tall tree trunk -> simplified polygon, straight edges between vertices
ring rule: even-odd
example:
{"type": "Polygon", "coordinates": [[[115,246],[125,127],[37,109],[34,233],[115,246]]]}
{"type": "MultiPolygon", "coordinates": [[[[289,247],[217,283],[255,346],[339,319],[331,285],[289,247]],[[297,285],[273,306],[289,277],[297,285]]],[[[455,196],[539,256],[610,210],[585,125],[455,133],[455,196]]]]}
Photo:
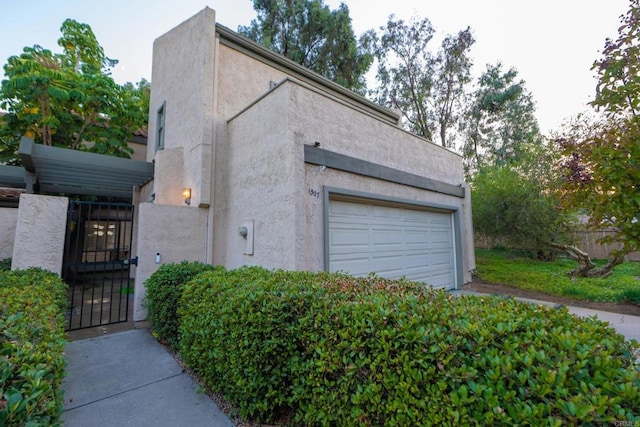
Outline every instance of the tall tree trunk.
{"type": "Polygon", "coordinates": [[[40,98],[40,110],[42,117],[42,140],[43,145],[52,146],[52,134],[50,126],[47,124],[48,120],[51,115],[50,103],[49,96],[45,94],[45,95],[40,98]]]}
{"type": "Polygon", "coordinates": [[[571,245],[564,245],[555,243],[551,243],[551,247],[561,250],[567,253],[571,258],[576,260],[580,264],[577,268],[569,272],[568,275],[576,277],[605,277],[609,275],[616,266],[622,264],[624,261],[625,253],[621,251],[613,253],[607,264],[600,268],[596,268],[596,264],[591,259],[587,253],[576,247],[571,245]]]}

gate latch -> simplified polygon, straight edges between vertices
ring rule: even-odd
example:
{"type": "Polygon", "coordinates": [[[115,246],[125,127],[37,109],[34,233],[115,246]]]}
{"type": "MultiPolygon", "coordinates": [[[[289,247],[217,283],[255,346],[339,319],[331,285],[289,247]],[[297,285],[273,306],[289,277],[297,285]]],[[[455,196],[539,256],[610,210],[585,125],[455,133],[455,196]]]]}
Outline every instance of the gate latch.
{"type": "Polygon", "coordinates": [[[137,256],[134,258],[126,259],[122,260],[122,264],[125,265],[138,265],[138,258],[137,256]]]}

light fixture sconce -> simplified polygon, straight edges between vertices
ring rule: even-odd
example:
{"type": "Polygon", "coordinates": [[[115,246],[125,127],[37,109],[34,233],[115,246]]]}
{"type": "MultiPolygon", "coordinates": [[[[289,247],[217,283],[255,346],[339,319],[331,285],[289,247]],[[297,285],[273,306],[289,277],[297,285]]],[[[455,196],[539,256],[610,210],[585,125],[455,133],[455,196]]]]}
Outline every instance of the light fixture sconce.
{"type": "Polygon", "coordinates": [[[184,187],[182,191],[182,195],[184,199],[184,203],[187,205],[190,205],[191,199],[191,188],[187,187],[184,187]]]}

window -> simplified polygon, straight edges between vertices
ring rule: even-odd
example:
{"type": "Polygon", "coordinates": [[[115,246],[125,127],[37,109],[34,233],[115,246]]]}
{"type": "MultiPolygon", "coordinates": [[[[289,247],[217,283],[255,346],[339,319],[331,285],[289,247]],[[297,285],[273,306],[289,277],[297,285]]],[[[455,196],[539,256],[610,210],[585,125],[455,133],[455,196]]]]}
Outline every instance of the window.
{"type": "Polygon", "coordinates": [[[129,258],[129,249],[128,245],[131,239],[132,225],[131,220],[120,220],[105,219],[101,220],[87,220],[84,225],[85,229],[85,233],[83,245],[82,262],[102,262],[115,261],[129,258]]]}
{"type": "Polygon", "coordinates": [[[158,110],[157,114],[156,133],[156,151],[163,150],[164,148],[165,126],[165,120],[166,100],[158,110]]]}

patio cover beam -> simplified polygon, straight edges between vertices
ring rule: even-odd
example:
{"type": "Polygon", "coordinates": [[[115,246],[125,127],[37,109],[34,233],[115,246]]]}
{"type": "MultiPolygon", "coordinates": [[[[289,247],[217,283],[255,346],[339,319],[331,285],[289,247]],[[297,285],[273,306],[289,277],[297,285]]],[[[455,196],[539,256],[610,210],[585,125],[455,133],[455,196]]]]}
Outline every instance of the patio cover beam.
{"type": "Polygon", "coordinates": [[[19,166],[0,165],[0,187],[17,188],[26,188],[26,181],[25,177],[26,173],[24,168],[19,166]]]}
{"type": "Polygon", "coordinates": [[[35,144],[31,139],[23,137],[20,144],[19,153],[26,171],[34,174],[39,192],[50,193],[62,193],[78,195],[85,195],[108,196],[122,198],[132,198],[133,186],[141,186],[153,178],[154,167],[152,163],[74,150],[35,144]]]}

